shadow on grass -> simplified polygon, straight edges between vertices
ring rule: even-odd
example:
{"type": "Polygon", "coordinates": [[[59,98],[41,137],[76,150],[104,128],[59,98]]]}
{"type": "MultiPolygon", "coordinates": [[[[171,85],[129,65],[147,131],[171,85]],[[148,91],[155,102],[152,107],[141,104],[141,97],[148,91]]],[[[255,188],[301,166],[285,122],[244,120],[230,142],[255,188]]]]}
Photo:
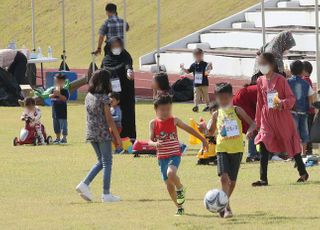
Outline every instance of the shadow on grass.
{"type": "Polygon", "coordinates": [[[278,216],[270,213],[262,212],[254,212],[256,213],[234,215],[234,218],[227,219],[227,221],[223,224],[230,225],[245,224],[252,223],[256,223],[261,221],[264,224],[275,224],[286,223],[292,221],[298,222],[317,220],[319,219],[319,217],[313,216],[308,217],[292,216],[278,216]]]}
{"type": "MultiPolygon", "coordinates": [[[[132,200],[128,199],[130,200],[124,200],[120,202],[143,202],[141,203],[146,202],[144,203],[151,202],[169,202],[173,201],[170,199],[142,199],[132,200]]],[[[71,202],[68,204],[73,205],[89,205],[91,204],[102,203],[98,201],[88,202],[84,201],[80,201],[78,202],[71,202]]],[[[194,199],[190,198],[192,199],[188,199],[188,201],[202,201],[202,199],[194,199]]]]}
{"type": "Polygon", "coordinates": [[[304,183],[290,183],[289,185],[301,186],[308,185],[320,185],[320,181],[308,181],[304,183]]]}
{"type": "MultiPolygon", "coordinates": [[[[140,199],[136,200],[124,200],[124,202],[170,202],[173,200],[169,199],[140,199]]],[[[202,199],[192,199],[188,198],[188,201],[202,201],[202,199]]]]}

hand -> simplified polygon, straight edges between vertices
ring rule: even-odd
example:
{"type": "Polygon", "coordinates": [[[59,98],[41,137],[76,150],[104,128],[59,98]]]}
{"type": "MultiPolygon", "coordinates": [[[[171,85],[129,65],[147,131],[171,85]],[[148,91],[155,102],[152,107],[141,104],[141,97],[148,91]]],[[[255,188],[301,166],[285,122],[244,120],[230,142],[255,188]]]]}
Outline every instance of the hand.
{"type": "Polygon", "coordinates": [[[121,139],[120,137],[117,141],[118,147],[122,149],[123,149],[123,144],[121,139]]]}
{"type": "Polygon", "coordinates": [[[282,110],[283,107],[281,102],[277,103],[274,104],[274,109],[282,110]]]}
{"type": "Polygon", "coordinates": [[[184,63],[181,63],[180,66],[180,68],[184,68],[184,63]]]}
{"type": "Polygon", "coordinates": [[[54,90],[53,93],[54,96],[57,97],[60,95],[60,91],[56,90],[54,90]]]}
{"type": "Polygon", "coordinates": [[[96,55],[96,56],[101,54],[101,48],[97,48],[94,52],[91,53],[95,55],[96,55]]]}
{"type": "Polygon", "coordinates": [[[130,69],[128,69],[127,72],[127,78],[130,80],[134,80],[134,71],[130,69]]]}
{"type": "Polygon", "coordinates": [[[162,146],[162,142],[161,144],[158,140],[158,142],[154,142],[154,146],[157,147],[157,148],[162,146]]]}
{"type": "Polygon", "coordinates": [[[255,135],[255,131],[254,130],[252,131],[248,131],[246,134],[247,139],[253,139],[255,135]]]}

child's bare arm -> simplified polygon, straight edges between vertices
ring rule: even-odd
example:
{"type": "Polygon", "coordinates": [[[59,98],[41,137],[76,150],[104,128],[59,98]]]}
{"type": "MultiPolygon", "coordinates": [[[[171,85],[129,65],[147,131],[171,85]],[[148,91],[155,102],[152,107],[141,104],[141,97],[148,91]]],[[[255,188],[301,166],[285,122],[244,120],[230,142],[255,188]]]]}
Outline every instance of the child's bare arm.
{"type": "Polygon", "coordinates": [[[204,149],[208,149],[208,144],[206,139],[191,127],[186,124],[178,118],[175,118],[175,122],[178,127],[190,134],[194,136],[200,140],[201,140],[204,149]]]}
{"type": "Polygon", "coordinates": [[[253,138],[253,134],[256,129],[256,125],[255,123],[241,107],[236,107],[236,112],[240,117],[242,119],[248,124],[249,124],[249,128],[246,135],[247,135],[248,138],[253,138]]]}
{"type": "Polygon", "coordinates": [[[208,130],[209,137],[210,136],[214,136],[214,135],[216,131],[216,125],[218,113],[218,111],[215,111],[212,115],[212,120],[211,125],[208,130]]]}

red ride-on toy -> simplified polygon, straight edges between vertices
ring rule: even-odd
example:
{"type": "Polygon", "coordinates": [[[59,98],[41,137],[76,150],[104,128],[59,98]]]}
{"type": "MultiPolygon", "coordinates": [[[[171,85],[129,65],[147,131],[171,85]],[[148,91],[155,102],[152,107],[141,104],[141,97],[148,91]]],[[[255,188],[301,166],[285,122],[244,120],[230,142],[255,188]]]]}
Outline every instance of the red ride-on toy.
{"type": "MultiPolygon", "coordinates": [[[[17,137],[16,136],[13,140],[13,146],[29,144],[38,145],[39,145],[40,142],[41,144],[40,137],[37,135],[36,128],[30,124],[31,122],[31,118],[27,117],[22,119],[25,121],[25,127],[21,129],[19,138],[17,137]]],[[[41,129],[46,143],[48,144],[52,144],[53,140],[51,136],[47,136],[44,126],[41,123],[41,129]]]]}

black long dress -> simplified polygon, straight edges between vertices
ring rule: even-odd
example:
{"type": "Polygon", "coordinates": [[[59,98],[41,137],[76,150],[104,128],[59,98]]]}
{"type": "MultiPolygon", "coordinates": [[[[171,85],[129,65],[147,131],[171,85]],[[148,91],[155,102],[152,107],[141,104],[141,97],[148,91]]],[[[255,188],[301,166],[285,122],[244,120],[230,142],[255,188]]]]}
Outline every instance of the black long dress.
{"type": "Polygon", "coordinates": [[[127,70],[132,68],[133,62],[131,56],[127,51],[123,49],[122,53],[119,55],[113,55],[110,50],[110,46],[113,41],[112,38],[107,49],[107,53],[103,60],[102,64],[103,68],[104,68],[112,72],[112,77],[120,79],[121,90],[120,95],[120,107],[122,111],[122,128],[121,137],[129,137],[136,140],[136,135],[135,112],[135,93],[134,80],[129,80],[127,77],[127,70]]]}

